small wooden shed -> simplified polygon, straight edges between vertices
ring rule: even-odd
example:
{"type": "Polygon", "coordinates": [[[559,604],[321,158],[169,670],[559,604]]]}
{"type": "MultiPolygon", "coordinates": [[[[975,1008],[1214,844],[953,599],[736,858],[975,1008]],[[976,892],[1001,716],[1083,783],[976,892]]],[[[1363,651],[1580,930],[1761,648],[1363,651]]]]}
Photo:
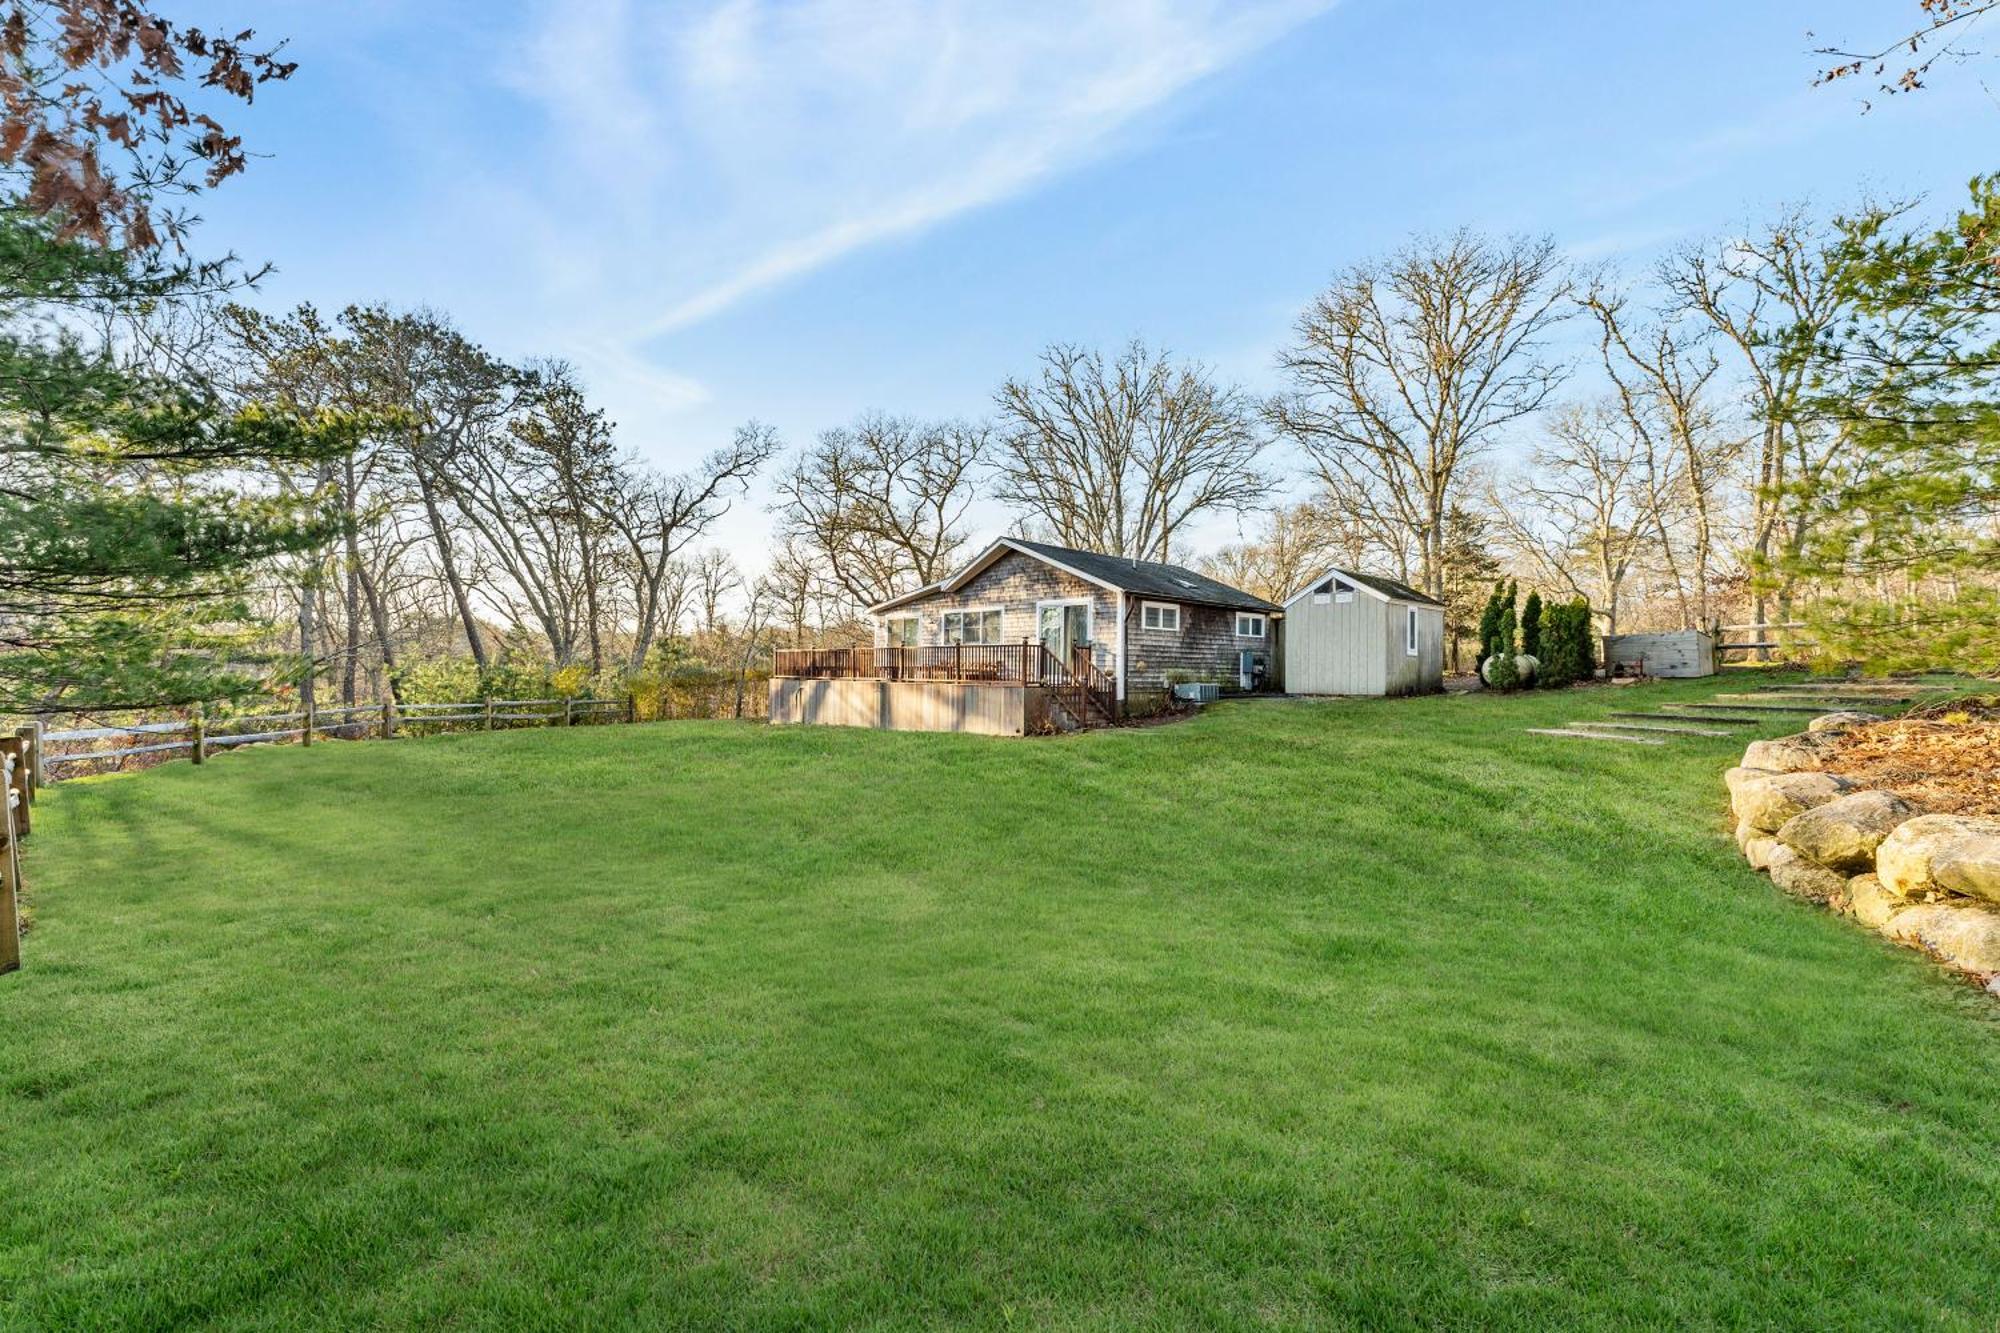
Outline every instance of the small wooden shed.
{"type": "Polygon", "coordinates": [[[1393,579],[1333,568],[1310,582],[1285,603],[1283,646],[1285,692],[1318,695],[1397,695],[1435,692],[1443,688],[1444,609],[1440,602],[1393,579]]]}
{"type": "Polygon", "coordinates": [[[1634,673],[1657,677],[1706,677],[1716,673],[1714,639],[1708,634],[1694,629],[1674,632],[1608,635],[1604,637],[1605,665],[1609,674],[1634,673]]]}

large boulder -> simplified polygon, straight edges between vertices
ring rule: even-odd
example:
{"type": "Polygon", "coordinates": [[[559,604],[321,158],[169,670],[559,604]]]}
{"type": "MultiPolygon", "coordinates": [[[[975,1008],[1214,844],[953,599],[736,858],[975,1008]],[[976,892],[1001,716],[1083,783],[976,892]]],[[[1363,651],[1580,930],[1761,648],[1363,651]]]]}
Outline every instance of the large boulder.
{"type": "Polygon", "coordinates": [[[1923,948],[1945,962],[1970,972],[2000,974],[2000,913],[1983,907],[1924,904],[1906,907],[1896,913],[1879,929],[1888,937],[1923,948]]]}
{"type": "Polygon", "coordinates": [[[1899,825],[1917,813],[1906,801],[1886,791],[1863,791],[1843,795],[1792,817],[1777,830],[1777,839],[1808,860],[1853,874],[1873,867],[1876,848],[1899,825]]]}
{"type": "Polygon", "coordinates": [[[1791,736],[1751,742],[1746,748],[1742,761],[1744,767],[1767,769],[1782,773],[1813,771],[1821,768],[1831,737],[1801,733],[1791,736]]]}
{"type": "Polygon", "coordinates": [[[1939,888],[2000,904],[2000,833],[1986,834],[1971,832],[1935,853],[1932,862],[1932,875],[1939,888]]]}
{"type": "Polygon", "coordinates": [[[1736,828],[1736,840],[1746,860],[1753,869],[1766,870],[1770,852],[1780,845],[1775,837],[1744,822],[1739,822],[1736,828]]]}
{"type": "Polygon", "coordinates": [[[1842,733],[1867,724],[1885,720],[1882,715],[1860,710],[1838,710],[1815,717],[1808,723],[1807,730],[1809,734],[1842,733]]]}
{"type": "Polygon", "coordinates": [[[1816,903],[1825,904],[1845,897],[1848,876],[1803,858],[1786,845],[1779,844],[1768,853],[1765,868],[1774,884],[1793,896],[1816,903]]]}
{"type": "Polygon", "coordinates": [[[1726,770],[1723,776],[1725,784],[1733,798],[1739,786],[1746,783],[1777,775],[1775,770],[1737,766],[1726,770]]]}
{"type": "Polygon", "coordinates": [[[1854,876],[1848,880],[1846,893],[1847,911],[1866,926],[1879,930],[1898,912],[1909,906],[1907,902],[1890,892],[1874,873],[1854,876]]]}
{"type": "Polygon", "coordinates": [[[1897,826],[1876,850],[1876,871],[1887,888],[1903,897],[1914,898],[1940,889],[1988,897],[1975,886],[1985,882],[1982,862],[1990,869],[1989,858],[1995,837],[2000,839],[2000,820],[1970,816],[1934,814],[1917,816],[1897,826]],[[1947,886],[1936,874],[1940,857],[1953,883],[1947,886]]]}
{"type": "Polygon", "coordinates": [[[1852,783],[1834,774],[1795,772],[1774,774],[1762,778],[1745,780],[1738,784],[1733,794],[1732,809],[1739,820],[1764,833],[1774,833],[1790,820],[1806,811],[1827,803],[1852,790],[1852,783]]]}

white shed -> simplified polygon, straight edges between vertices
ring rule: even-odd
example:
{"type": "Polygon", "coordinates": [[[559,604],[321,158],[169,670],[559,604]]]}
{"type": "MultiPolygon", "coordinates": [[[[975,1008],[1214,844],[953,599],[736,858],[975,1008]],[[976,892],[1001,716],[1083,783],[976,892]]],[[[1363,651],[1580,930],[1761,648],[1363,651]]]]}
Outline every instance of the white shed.
{"type": "Polygon", "coordinates": [[[1434,692],[1443,689],[1444,609],[1439,602],[1393,579],[1332,568],[1291,597],[1283,606],[1284,688],[1291,694],[1390,695],[1434,692]]]}

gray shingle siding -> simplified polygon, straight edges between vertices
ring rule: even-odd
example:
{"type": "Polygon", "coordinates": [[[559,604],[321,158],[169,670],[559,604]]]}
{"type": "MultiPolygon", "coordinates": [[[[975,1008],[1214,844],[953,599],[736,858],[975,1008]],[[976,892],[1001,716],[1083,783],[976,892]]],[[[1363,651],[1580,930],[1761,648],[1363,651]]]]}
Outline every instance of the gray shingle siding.
{"type": "Polygon", "coordinates": [[[1107,674],[1115,670],[1114,652],[1117,618],[1117,594],[1022,554],[1010,550],[956,593],[937,592],[878,617],[876,644],[886,643],[886,620],[914,612],[919,615],[918,643],[927,645],[943,643],[943,612],[997,606],[1003,611],[1003,638],[1009,643],[1038,640],[1037,603],[1044,601],[1080,599],[1091,603],[1093,658],[1107,674]]]}
{"type": "Polygon", "coordinates": [[[1181,603],[1181,627],[1179,632],[1144,628],[1141,606],[1150,599],[1134,599],[1128,618],[1128,691],[1165,689],[1167,672],[1180,671],[1232,685],[1237,681],[1239,653],[1247,648],[1264,656],[1270,680],[1275,684],[1279,676],[1279,656],[1275,650],[1277,621],[1267,619],[1265,639],[1240,638],[1235,634],[1236,610],[1181,603]]]}

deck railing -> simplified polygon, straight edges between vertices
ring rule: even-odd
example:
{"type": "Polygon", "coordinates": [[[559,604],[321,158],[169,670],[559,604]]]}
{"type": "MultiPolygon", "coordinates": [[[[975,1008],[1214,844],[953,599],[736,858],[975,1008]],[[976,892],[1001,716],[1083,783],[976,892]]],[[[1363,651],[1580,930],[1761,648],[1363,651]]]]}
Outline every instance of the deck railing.
{"type": "Polygon", "coordinates": [[[971,644],[869,647],[777,651],[773,674],[806,678],[837,678],[1000,683],[1009,684],[1045,684],[1045,664],[1053,658],[1041,644],[1032,640],[1009,644],[971,644]]]}
{"type": "Polygon", "coordinates": [[[1090,647],[1078,645],[1064,658],[1032,639],[1015,644],[888,646],[776,651],[773,675],[811,679],[860,679],[1007,684],[1050,688],[1081,722],[1108,720],[1115,716],[1115,692],[1106,673],[1094,663],[1090,647]]]}

